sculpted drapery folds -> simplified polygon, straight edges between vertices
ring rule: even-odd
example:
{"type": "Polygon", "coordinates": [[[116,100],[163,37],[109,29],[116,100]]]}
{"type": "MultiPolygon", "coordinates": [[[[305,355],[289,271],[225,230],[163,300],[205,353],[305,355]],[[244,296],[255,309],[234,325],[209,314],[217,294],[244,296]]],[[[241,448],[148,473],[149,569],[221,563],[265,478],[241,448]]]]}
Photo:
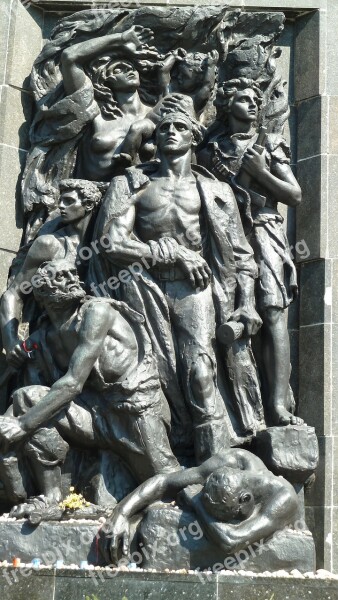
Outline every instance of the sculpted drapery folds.
{"type": "MultiPolygon", "coordinates": [[[[121,539],[125,554],[129,549],[130,519],[160,498],[179,501],[183,515],[196,518],[212,548],[226,555],[271,535],[299,516],[299,503],[291,484],[272,474],[255,454],[268,423],[270,436],[277,430],[301,440],[310,438],[309,430],[294,413],[289,390],[290,359],[285,312],[297,292],[296,275],[277,203],[295,207],[302,195],[291,170],[289,148],[281,133],[289,112],[286,88],[277,68],[281,50],[273,45],[283,27],[283,13],[252,13],[216,7],[142,7],[134,10],[102,9],[78,12],[59,21],[33,67],[31,85],[36,104],[30,132],[31,145],[22,179],[23,237],[0,308],[1,328],[8,366],[0,381],[7,386],[6,413],[0,417],[0,476],[12,516],[29,518],[32,522],[65,517],[61,504],[64,476],[94,491],[86,514],[97,515],[112,508],[110,553],[117,561],[121,539]],[[91,466],[78,468],[78,455],[91,466]],[[26,317],[27,340],[21,339],[26,317]],[[251,452],[233,447],[248,444],[251,452]],[[115,504],[133,491],[116,509],[115,504]]],[[[299,460],[301,476],[281,461],[276,472],[302,484],[315,467],[304,465],[306,451],[299,460]]],[[[144,518],[141,532],[160,526],[156,510],[144,518]]],[[[164,504],[166,526],[176,520],[164,504]]]]}

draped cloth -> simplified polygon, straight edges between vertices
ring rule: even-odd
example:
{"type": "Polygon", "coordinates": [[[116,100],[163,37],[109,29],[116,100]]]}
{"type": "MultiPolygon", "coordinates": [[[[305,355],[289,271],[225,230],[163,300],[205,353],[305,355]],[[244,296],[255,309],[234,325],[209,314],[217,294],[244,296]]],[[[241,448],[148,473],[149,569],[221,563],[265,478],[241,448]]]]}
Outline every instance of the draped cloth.
{"type": "MultiPolygon", "coordinates": [[[[216,327],[228,320],[234,310],[237,284],[244,277],[256,278],[257,272],[252,250],[245,238],[234,196],[229,186],[218,181],[203,168],[192,166],[201,200],[201,221],[204,231],[203,255],[212,270],[212,292],[216,327]]],[[[89,269],[88,280],[94,293],[106,296],[114,295],[145,316],[145,323],[151,339],[163,389],[169,402],[172,413],[173,425],[180,424],[183,437],[189,417],[182,389],[178,380],[174,337],[167,303],[158,283],[146,267],[126,283],[122,283],[113,292],[106,284],[110,277],[118,275],[120,269],[108,252],[93,255],[89,269]]],[[[226,418],[230,442],[237,439],[238,431],[248,433],[263,427],[263,414],[256,368],[249,344],[245,344],[241,352],[223,347],[216,350],[219,366],[217,375],[219,382],[217,393],[221,395],[228,409],[226,418]],[[224,367],[226,371],[229,356],[231,362],[235,361],[237,368],[231,372],[236,385],[229,385],[229,378],[224,382],[224,367]],[[245,370],[251,372],[250,385],[241,387],[239,379],[245,361],[245,370]]],[[[125,176],[114,177],[97,218],[94,239],[100,240],[113,227],[114,221],[128,209],[132,197],[150,183],[149,177],[158,167],[156,162],[129,168],[125,176]]],[[[132,238],[138,239],[134,231],[132,238]]]]}

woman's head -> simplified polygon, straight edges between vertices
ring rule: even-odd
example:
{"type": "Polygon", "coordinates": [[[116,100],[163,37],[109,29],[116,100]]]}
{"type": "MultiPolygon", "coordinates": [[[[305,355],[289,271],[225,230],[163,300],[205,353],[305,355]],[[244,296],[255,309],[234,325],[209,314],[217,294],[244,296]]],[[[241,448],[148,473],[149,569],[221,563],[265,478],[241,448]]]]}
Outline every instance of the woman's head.
{"type": "Polygon", "coordinates": [[[263,97],[262,92],[258,84],[253,80],[245,78],[238,78],[220,84],[218,87],[215,103],[217,110],[217,119],[227,123],[230,115],[240,121],[246,121],[253,122],[257,121],[263,97]]]}
{"type": "Polygon", "coordinates": [[[117,103],[116,95],[120,92],[125,93],[130,92],[134,92],[140,87],[140,80],[139,73],[131,62],[121,59],[117,60],[110,57],[106,56],[92,62],[90,72],[96,99],[100,106],[102,113],[106,116],[115,118],[123,115],[117,103]]]}

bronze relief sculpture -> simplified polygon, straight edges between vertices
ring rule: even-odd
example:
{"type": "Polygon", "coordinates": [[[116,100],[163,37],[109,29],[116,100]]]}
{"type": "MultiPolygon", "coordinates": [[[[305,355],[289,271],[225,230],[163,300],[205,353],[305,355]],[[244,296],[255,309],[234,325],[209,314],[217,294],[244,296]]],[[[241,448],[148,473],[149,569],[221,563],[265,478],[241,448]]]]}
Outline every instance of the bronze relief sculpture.
{"type": "MultiPolygon", "coordinates": [[[[142,539],[150,548],[152,536],[163,530],[177,535],[179,518],[197,521],[203,540],[169,552],[165,538],[158,556],[149,554],[144,566],[206,568],[206,560],[219,560],[290,527],[294,533],[302,516],[302,497],[296,493],[313,474],[317,459],[316,435],[295,413],[295,403],[289,383],[290,353],[285,311],[297,293],[297,279],[278,203],[296,208],[302,193],[291,169],[289,147],[282,135],[289,108],[284,83],[278,73],[279,50],[274,44],[283,27],[282,13],[245,13],[217,8],[141,8],[133,10],[94,10],[79,12],[60,21],[34,65],[31,78],[36,107],[22,189],[25,223],[23,244],[13,265],[0,310],[3,343],[9,367],[1,382],[7,393],[7,411],[0,419],[0,474],[10,515],[35,522],[65,518],[61,506],[65,474],[78,489],[88,493],[89,506],[78,517],[107,517],[101,548],[106,561],[117,561],[142,539]],[[274,469],[267,458],[283,440],[285,454],[274,469]],[[291,468],[287,446],[296,434],[299,443],[291,468]],[[271,437],[272,450],[267,450],[265,434],[271,437]],[[212,555],[205,558],[206,543],[212,555]],[[22,322],[28,324],[22,337],[22,322]]],[[[290,569],[301,564],[302,550],[290,559],[290,569]]]]}

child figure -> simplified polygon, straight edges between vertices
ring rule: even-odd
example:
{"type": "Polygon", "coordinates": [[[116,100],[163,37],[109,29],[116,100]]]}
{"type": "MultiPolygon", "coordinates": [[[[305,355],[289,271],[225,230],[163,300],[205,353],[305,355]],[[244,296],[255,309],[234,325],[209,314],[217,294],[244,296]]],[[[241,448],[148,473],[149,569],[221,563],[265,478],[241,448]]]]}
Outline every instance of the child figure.
{"type": "MultiPolygon", "coordinates": [[[[132,124],[124,140],[119,157],[126,165],[134,163],[134,159],[142,145],[151,138],[157,124],[164,114],[178,107],[201,121],[202,114],[214,88],[216,76],[216,66],[219,54],[216,50],[205,54],[199,52],[189,53],[180,48],[169,54],[163,61],[156,64],[159,70],[160,99],[153,109],[147,114],[145,118],[132,124]]],[[[152,64],[148,61],[143,61],[142,65],[146,67],[152,64]]]]}

